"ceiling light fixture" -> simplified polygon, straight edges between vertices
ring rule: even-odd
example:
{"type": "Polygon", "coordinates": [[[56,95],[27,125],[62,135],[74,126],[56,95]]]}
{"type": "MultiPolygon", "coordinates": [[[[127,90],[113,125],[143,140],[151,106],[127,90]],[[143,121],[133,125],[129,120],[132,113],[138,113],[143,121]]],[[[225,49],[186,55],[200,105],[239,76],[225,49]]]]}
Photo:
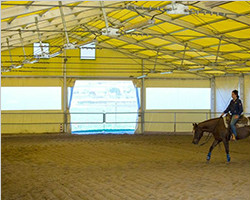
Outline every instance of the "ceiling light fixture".
{"type": "Polygon", "coordinates": [[[198,68],[193,68],[187,70],[189,71],[198,71],[206,69],[204,68],[206,67],[202,67],[198,68]]]}
{"type": "Polygon", "coordinates": [[[170,74],[174,72],[172,71],[168,71],[164,72],[159,73],[161,74],[170,74]]]}
{"type": "Polygon", "coordinates": [[[137,78],[137,79],[141,79],[146,77],[148,75],[142,75],[138,77],[137,78]]]}
{"type": "Polygon", "coordinates": [[[22,63],[21,65],[13,66],[13,68],[18,69],[22,67],[23,67],[22,63]]]}
{"type": "Polygon", "coordinates": [[[135,24],[130,24],[124,27],[123,30],[123,31],[127,33],[130,32],[135,31],[135,30],[147,27],[147,26],[155,24],[155,20],[153,19],[148,19],[150,20],[145,20],[135,24]]]}
{"type": "Polygon", "coordinates": [[[172,4],[170,4],[166,6],[166,10],[167,14],[189,14],[189,7],[179,3],[175,3],[175,1],[173,1],[172,4]]]}
{"type": "Polygon", "coordinates": [[[110,27],[106,28],[104,28],[101,30],[102,34],[102,35],[109,36],[119,36],[120,34],[119,29],[110,27]]]}

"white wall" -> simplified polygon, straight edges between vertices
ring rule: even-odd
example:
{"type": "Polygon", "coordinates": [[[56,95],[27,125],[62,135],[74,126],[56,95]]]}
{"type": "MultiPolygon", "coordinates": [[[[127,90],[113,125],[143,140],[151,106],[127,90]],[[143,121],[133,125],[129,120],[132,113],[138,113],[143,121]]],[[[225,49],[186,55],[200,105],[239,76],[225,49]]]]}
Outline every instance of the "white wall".
{"type": "MultiPolygon", "coordinates": [[[[229,103],[231,99],[231,92],[236,89],[240,91],[239,84],[239,76],[236,76],[232,77],[219,77],[215,79],[215,91],[216,95],[215,100],[216,103],[215,108],[216,112],[222,112],[225,110],[229,103]]],[[[242,99],[243,105],[244,113],[250,113],[250,75],[245,75],[244,78],[244,97],[240,97],[241,101],[242,99]]]]}
{"type": "MultiPolygon", "coordinates": [[[[204,110],[198,109],[172,110],[174,109],[168,110],[149,110],[145,109],[146,112],[145,117],[145,122],[164,122],[162,123],[145,123],[145,132],[155,133],[160,132],[174,132],[174,130],[177,132],[192,132],[192,122],[200,122],[205,120],[209,118],[210,109],[204,110]],[[177,123],[175,127],[173,122],[176,120],[177,123]],[[158,113],[152,113],[156,111],[158,113]],[[183,121],[185,123],[179,123],[183,121]]],[[[194,79],[177,79],[155,80],[147,80],[146,78],[145,83],[145,92],[147,88],[158,88],[162,87],[169,88],[210,88],[210,80],[206,79],[202,79],[198,80],[194,79]]],[[[181,98],[185,98],[184,94],[181,98]]],[[[136,132],[140,132],[139,130],[136,132]]],[[[146,101],[145,104],[146,106],[146,101]]]]}
{"type": "MultiPolygon", "coordinates": [[[[145,114],[145,122],[154,122],[159,121],[167,123],[145,123],[145,131],[154,133],[155,132],[174,132],[174,127],[177,132],[190,132],[192,129],[192,123],[178,123],[175,128],[173,123],[175,117],[177,122],[200,122],[210,118],[209,110],[146,110],[144,111],[149,112],[145,114]],[[154,112],[167,112],[169,113],[149,113],[154,112]],[[173,112],[177,112],[176,117],[174,115],[173,112]]],[[[220,115],[224,111],[228,105],[231,99],[231,92],[235,89],[239,90],[239,76],[235,76],[231,77],[221,77],[215,78],[215,112],[219,112],[215,117],[220,115]]],[[[187,80],[183,79],[149,80],[145,79],[145,89],[151,87],[180,87],[197,88],[199,87],[210,88],[211,86],[210,80],[187,80]]],[[[250,75],[244,75],[244,97],[240,99],[242,99],[244,108],[244,113],[250,113],[250,75]]],[[[138,131],[139,134],[140,125],[138,131]]]]}
{"type": "Polygon", "coordinates": [[[238,91],[239,77],[219,77],[215,79],[215,108],[216,112],[223,112],[227,107],[230,102],[231,98],[231,94],[233,90],[237,89],[238,91]]]}
{"type": "Polygon", "coordinates": [[[245,113],[249,113],[248,115],[250,115],[250,79],[250,75],[246,75],[245,77],[244,75],[244,94],[245,92],[244,105],[243,103],[244,107],[244,111],[245,113]]]}

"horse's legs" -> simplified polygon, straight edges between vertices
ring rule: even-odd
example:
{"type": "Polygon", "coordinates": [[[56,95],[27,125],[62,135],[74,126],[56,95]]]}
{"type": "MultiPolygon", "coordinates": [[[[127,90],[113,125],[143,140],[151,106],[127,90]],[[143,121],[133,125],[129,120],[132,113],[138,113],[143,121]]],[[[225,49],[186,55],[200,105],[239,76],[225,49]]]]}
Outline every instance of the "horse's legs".
{"type": "Polygon", "coordinates": [[[211,153],[213,149],[214,149],[216,145],[220,143],[221,141],[215,139],[212,144],[207,155],[207,161],[209,161],[211,157],[211,153]]]}
{"type": "Polygon", "coordinates": [[[229,148],[229,144],[228,140],[224,139],[223,142],[225,149],[227,157],[227,162],[230,162],[231,158],[230,159],[229,148]]]}

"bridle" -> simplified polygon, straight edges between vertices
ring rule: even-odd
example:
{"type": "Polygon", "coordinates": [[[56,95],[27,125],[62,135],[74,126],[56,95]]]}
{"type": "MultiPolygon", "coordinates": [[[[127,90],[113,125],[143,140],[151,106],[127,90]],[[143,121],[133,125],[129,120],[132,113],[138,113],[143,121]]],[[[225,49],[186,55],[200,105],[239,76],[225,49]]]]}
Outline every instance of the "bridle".
{"type": "Polygon", "coordinates": [[[204,145],[211,139],[212,135],[211,136],[212,132],[209,132],[209,133],[206,138],[205,140],[206,141],[201,144],[198,146],[203,146],[204,145]]]}
{"type": "MultiPolygon", "coordinates": [[[[205,142],[204,142],[198,146],[203,146],[204,145],[211,139],[212,135],[212,134],[216,128],[221,118],[219,118],[219,119],[215,126],[214,125],[214,129],[211,131],[210,131],[205,140],[205,142]]],[[[203,132],[204,132],[204,131],[203,130],[203,132]]]]}

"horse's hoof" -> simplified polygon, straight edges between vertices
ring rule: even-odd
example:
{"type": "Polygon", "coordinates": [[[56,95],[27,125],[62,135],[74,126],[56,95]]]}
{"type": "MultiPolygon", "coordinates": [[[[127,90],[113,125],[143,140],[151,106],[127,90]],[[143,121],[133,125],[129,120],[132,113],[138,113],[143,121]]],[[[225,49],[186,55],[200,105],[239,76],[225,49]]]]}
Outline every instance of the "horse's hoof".
{"type": "Polygon", "coordinates": [[[210,151],[207,155],[206,159],[207,159],[208,162],[211,158],[211,153],[210,151]]]}

